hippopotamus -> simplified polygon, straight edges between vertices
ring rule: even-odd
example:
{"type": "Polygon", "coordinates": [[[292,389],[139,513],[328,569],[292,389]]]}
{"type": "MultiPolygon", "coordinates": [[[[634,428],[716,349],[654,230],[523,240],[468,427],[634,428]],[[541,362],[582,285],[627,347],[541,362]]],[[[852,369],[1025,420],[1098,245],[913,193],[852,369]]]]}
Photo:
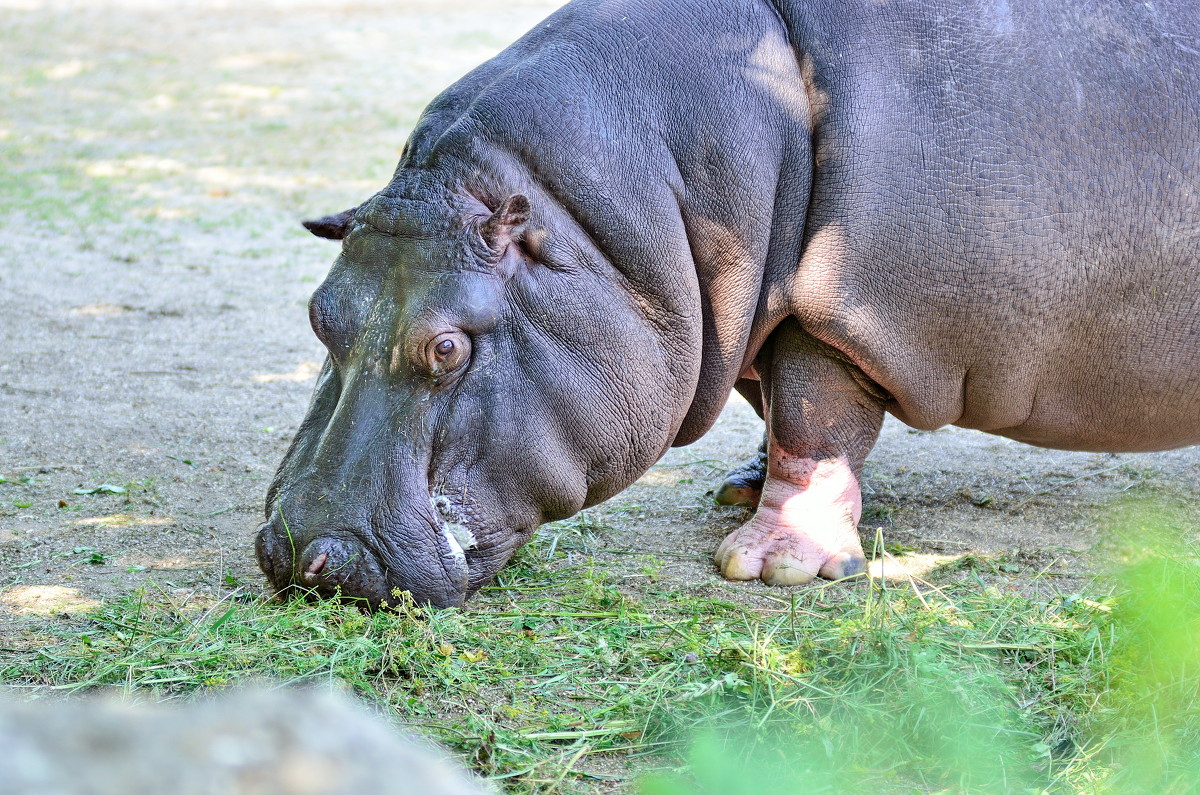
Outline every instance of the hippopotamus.
{"type": "Polygon", "coordinates": [[[1200,443],[1200,14],[1191,0],[1067,4],[1045,0],[575,0],[437,97],[419,119],[387,187],[354,209],[306,223],[319,236],[341,241],[341,252],[310,303],[311,326],[328,351],[309,410],[273,481],[257,543],[258,561],[275,587],[381,605],[405,591],[420,605],[457,606],[489,581],[542,523],[560,520],[626,489],[668,450],[703,436],[736,388],[766,420],[764,446],[720,488],[719,499],[758,507],[715,551],[724,577],[786,586],[862,573],[860,475],[886,413],[919,430],[954,424],[1046,447],[1095,451],[1148,451],[1200,443]]]}

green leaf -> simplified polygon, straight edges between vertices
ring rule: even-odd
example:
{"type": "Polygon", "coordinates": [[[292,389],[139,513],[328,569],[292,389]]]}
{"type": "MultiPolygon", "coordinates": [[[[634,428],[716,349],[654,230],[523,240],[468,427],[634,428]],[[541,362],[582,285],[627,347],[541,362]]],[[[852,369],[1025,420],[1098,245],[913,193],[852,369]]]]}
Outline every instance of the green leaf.
{"type": "Polygon", "coordinates": [[[103,484],[90,488],[78,488],[74,490],[74,494],[80,494],[87,495],[100,493],[117,494],[122,494],[126,493],[126,488],[122,486],[110,484],[103,484]]]}
{"type": "Polygon", "coordinates": [[[210,631],[214,631],[227,621],[237,610],[237,605],[231,605],[222,615],[211,624],[210,631]]]}

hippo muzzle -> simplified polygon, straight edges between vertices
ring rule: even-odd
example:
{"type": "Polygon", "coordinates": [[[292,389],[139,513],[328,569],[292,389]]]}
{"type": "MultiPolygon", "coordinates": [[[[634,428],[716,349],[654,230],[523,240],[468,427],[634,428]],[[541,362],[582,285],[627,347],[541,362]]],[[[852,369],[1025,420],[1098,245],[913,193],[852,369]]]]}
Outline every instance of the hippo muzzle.
{"type": "MultiPolygon", "coordinates": [[[[408,592],[416,603],[440,608],[460,606],[469,594],[470,573],[462,538],[467,530],[444,520],[436,510],[399,526],[378,527],[343,521],[311,523],[311,515],[302,523],[286,519],[290,512],[281,507],[258,531],[256,553],[260,566],[280,595],[297,595],[312,598],[339,598],[373,610],[400,599],[400,592],[408,592]],[[408,539],[397,545],[388,539],[408,539]]],[[[306,515],[297,510],[290,514],[297,517],[306,515]]]]}

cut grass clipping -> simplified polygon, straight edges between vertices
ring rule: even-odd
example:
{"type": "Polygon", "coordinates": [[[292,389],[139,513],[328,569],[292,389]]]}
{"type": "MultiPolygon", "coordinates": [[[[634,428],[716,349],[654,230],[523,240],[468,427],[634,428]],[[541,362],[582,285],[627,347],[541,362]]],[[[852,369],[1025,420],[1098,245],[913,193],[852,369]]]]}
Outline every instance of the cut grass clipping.
{"type": "Polygon", "coordinates": [[[57,631],[62,637],[3,665],[4,681],[74,691],[113,685],[144,698],[178,697],[258,679],[345,685],[401,722],[430,733],[458,753],[465,763],[511,792],[577,792],[619,789],[653,795],[878,791],[1191,792],[1200,777],[1200,558],[1194,536],[1169,516],[1142,506],[1117,524],[1104,553],[1119,574],[1093,593],[1034,598],[959,571],[945,581],[900,587],[871,583],[800,589],[771,610],[659,587],[649,560],[638,578],[588,562],[569,566],[564,552],[572,526],[549,527],[469,610],[428,613],[410,606],[370,616],[344,605],[227,600],[205,605],[176,603],[172,594],[150,589],[102,607],[82,631],[31,623],[33,637],[57,631]]]}

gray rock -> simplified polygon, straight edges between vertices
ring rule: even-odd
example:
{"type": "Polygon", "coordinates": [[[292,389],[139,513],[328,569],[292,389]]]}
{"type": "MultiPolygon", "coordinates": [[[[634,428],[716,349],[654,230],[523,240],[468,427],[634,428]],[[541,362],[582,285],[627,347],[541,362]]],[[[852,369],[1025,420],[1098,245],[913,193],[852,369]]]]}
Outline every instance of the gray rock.
{"type": "Polygon", "coordinates": [[[4,795],[341,795],[481,795],[490,791],[450,764],[433,746],[402,735],[345,698],[311,690],[243,691],[194,704],[129,705],[110,698],[22,702],[0,699],[0,792],[4,795]]]}

